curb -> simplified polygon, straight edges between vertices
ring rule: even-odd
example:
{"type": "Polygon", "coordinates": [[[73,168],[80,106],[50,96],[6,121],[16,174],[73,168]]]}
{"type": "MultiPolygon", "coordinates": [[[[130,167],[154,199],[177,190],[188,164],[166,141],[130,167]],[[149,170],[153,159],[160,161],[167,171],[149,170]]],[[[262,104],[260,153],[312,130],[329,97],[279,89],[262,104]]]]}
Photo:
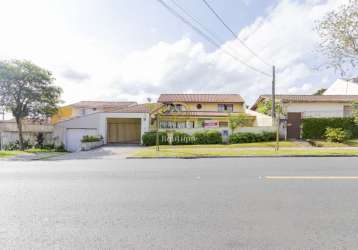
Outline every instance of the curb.
{"type": "Polygon", "coordinates": [[[185,157],[179,156],[159,157],[126,157],[126,159],[198,159],[219,158],[302,158],[306,157],[313,158],[335,158],[339,157],[342,158],[344,157],[349,158],[358,158],[358,155],[279,155],[273,156],[275,155],[269,156],[257,156],[247,155],[243,155],[241,156],[201,156],[185,157]]]}

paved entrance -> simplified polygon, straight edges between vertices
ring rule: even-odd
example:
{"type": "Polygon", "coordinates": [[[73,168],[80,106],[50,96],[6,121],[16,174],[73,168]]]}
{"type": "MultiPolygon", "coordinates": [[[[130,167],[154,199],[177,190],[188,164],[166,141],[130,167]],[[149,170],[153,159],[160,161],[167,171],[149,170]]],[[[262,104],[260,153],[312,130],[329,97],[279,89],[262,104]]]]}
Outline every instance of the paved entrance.
{"type": "Polygon", "coordinates": [[[70,153],[56,157],[51,158],[50,160],[82,160],[105,159],[124,159],[132,153],[142,147],[138,145],[107,145],[93,150],[87,151],[85,151],[70,153]]]}

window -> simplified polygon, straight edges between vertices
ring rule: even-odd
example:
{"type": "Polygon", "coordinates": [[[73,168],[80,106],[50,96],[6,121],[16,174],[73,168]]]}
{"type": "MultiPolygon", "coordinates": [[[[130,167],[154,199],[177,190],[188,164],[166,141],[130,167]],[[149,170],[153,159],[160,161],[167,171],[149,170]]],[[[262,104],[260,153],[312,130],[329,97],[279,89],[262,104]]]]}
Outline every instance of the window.
{"type": "Polygon", "coordinates": [[[196,107],[199,111],[202,107],[202,104],[197,104],[196,107]]]}
{"type": "Polygon", "coordinates": [[[220,121],[219,122],[219,127],[227,128],[228,126],[228,122],[220,121]]]}
{"type": "Polygon", "coordinates": [[[186,121],[181,121],[177,122],[173,121],[160,121],[160,128],[165,129],[181,129],[186,128],[186,121]]]}
{"type": "Polygon", "coordinates": [[[352,117],[353,113],[353,109],[352,106],[344,106],[344,117],[352,117]]]}
{"type": "Polygon", "coordinates": [[[218,104],[218,111],[221,112],[233,112],[233,104],[218,104]]]}
{"type": "Polygon", "coordinates": [[[182,109],[183,106],[180,104],[171,104],[170,107],[170,111],[173,112],[178,112],[182,111],[183,107],[182,109]]]}

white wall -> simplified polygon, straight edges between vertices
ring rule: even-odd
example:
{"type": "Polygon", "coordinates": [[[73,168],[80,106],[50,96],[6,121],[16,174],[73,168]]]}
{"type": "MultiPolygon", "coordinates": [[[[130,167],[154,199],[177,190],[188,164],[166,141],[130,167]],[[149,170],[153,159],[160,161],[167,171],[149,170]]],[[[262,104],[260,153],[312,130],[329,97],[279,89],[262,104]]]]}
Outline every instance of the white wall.
{"type": "Polygon", "coordinates": [[[249,115],[254,116],[256,117],[254,125],[256,128],[256,126],[261,127],[261,126],[265,127],[269,127],[272,126],[272,117],[258,112],[247,109],[245,112],[249,115]]]}
{"type": "Polygon", "coordinates": [[[358,83],[353,82],[340,79],[338,79],[322,94],[325,95],[358,95],[358,83]]]}
{"type": "Polygon", "coordinates": [[[137,118],[141,119],[141,138],[144,133],[149,131],[149,114],[147,113],[101,113],[100,117],[100,121],[99,132],[103,135],[105,144],[107,143],[107,118],[137,118]]]}
{"type": "Polygon", "coordinates": [[[344,106],[349,104],[339,103],[285,103],[284,106],[284,110],[286,113],[289,112],[302,112],[304,117],[343,117],[344,113],[344,106]]]}
{"type": "Polygon", "coordinates": [[[70,128],[96,129],[98,131],[98,135],[102,135],[104,139],[104,143],[107,144],[107,118],[137,118],[141,119],[141,137],[145,132],[149,131],[149,114],[145,113],[94,113],[86,116],[78,117],[68,120],[59,123],[55,125],[54,137],[56,138],[58,142],[66,144],[66,130],[70,128]]]}

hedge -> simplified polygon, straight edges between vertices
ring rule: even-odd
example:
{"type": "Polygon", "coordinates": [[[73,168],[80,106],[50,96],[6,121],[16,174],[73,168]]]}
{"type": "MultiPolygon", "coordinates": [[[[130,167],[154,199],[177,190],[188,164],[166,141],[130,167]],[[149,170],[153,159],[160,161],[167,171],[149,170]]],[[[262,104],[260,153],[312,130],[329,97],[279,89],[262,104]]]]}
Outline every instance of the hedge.
{"type": "Polygon", "coordinates": [[[331,128],[341,128],[347,132],[347,133],[351,134],[353,138],[358,138],[358,127],[355,123],[353,118],[349,117],[345,118],[304,118],[302,121],[302,137],[305,139],[324,139],[324,135],[326,130],[326,128],[330,127],[331,128]]]}
{"type": "MultiPolygon", "coordinates": [[[[143,144],[146,146],[152,146],[156,145],[156,132],[146,132],[142,137],[143,144]]],[[[167,145],[168,143],[167,134],[164,132],[159,132],[159,144],[162,145],[167,145]]]]}
{"type": "Polygon", "coordinates": [[[272,132],[253,133],[247,132],[238,132],[240,133],[235,133],[229,136],[229,142],[233,144],[242,143],[264,142],[269,141],[274,141],[276,137],[276,133],[272,132]]]}
{"type": "Polygon", "coordinates": [[[190,145],[195,143],[195,139],[194,137],[182,132],[174,132],[173,136],[172,145],[190,145]]]}
{"type": "Polygon", "coordinates": [[[223,140],[222,139],[221,133],[218,131],[206,131],[202,132],[198,132],[194,133],[195,140],[195,144],[221,144],[223,140]]]}

